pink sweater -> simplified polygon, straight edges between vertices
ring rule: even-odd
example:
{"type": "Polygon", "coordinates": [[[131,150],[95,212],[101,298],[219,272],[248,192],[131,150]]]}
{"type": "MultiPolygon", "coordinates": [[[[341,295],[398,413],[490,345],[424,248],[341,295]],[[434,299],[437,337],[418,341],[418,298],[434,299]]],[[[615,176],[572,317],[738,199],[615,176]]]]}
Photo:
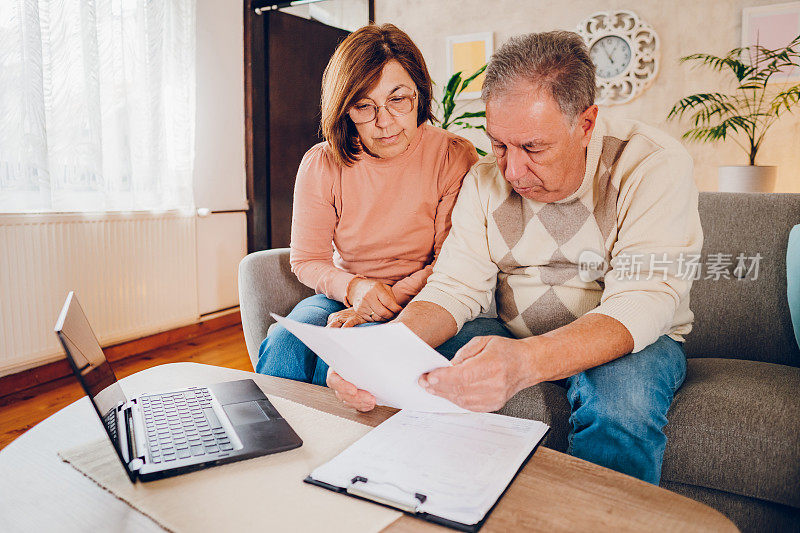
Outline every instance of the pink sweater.
{"type": "Polygon", "coordinates": [[[292,222],[290,263],[292,270],[301,282],[330,298],[350,305],[346,296],[348,284],[357,275],[378,280],[391,286],[399,305],[407,304],[423,287],[450,228],[450,215],[465,175],[477,159],[476,151],[468,141],[442,129],[425,124],[404,153],[389,159],[378,159],[365,154],[352,167],[342,167],[334,162],[326,143],[318,143],[306,153],[299,167],[295,187],[292,222]]]}

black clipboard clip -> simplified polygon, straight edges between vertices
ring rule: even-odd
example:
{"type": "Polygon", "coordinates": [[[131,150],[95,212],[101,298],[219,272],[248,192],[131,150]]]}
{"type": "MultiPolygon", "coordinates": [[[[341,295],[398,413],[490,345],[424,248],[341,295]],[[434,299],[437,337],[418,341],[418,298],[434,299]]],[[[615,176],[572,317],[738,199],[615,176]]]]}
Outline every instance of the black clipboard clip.
{"type": "Polygon", "coordinates": [[[357,475],[351,479],[350,484],[346,489],[347,493],[367,499],[411,513],[416,514],[418,513],[419,506],[427,500],[427,496],[423,494],[409,491],[393,483],[385,482],[369,481],[367,477],[357,475]],[[381,490],[381,487],[391,487],[392,491],[402,493],[406,498],[402,499],[386,494],[386,490],[381,490]]]}

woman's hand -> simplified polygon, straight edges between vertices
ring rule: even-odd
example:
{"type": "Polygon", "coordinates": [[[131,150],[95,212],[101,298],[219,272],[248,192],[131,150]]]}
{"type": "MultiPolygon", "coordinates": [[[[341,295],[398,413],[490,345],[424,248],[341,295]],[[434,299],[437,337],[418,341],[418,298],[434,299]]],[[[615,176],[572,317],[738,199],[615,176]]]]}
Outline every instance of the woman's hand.
{"type": "Polygon", "coordinates": [[[368,322],[366,319],[359,314],[352,308],[348,308],[328,315],[327,327],[338,328],[354,327],[360,324],[368,322]]]}
{"type": "Polygon", "coordinates": [[[367,321],[378,322],[392,320],[403,308],[398,304],[390,287],[375,280],[355,277],[348,287],[347,296],[352,305],[353,309],[367,321]]]}
{"type": "Polygon", "coordinates": [[[364,390],[359,389],[351,383],[345,380],[332,369],[329,368],[326,381],[329,388],[333,389],[336,397],[345,404],[359,411],[364,412],[370,411],[375,407],[376,403],[375,397],[370,393],[364,390]]]}

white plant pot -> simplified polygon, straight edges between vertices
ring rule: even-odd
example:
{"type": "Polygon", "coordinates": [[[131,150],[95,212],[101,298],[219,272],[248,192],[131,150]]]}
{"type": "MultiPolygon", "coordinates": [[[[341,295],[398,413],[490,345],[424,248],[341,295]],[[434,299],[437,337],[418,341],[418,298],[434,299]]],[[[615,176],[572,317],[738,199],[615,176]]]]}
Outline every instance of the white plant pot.
{"type": "Polygon", "coordinates": [[[750,193],[757,192],[768,193],[774,190],[777,173],[777,166],[763,166],[735,165],[733,166],[720,166],[718,170],[718,190],[721,192],[729,192],[750,193]]]}

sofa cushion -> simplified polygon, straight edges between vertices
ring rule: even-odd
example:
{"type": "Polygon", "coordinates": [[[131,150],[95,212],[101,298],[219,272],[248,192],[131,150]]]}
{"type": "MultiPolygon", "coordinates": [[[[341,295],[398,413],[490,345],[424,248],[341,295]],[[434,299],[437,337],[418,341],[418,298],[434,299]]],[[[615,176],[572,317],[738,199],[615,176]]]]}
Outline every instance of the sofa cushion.
{"type": "Polygon", "coordinates": [[[686,381],[678,392],[668,415],[669,422],[665,430],[668,438],[662,475],[665,480],[715,489],[793,506],[800,507],[800,434],[800,368],[751,361],[715,359],[689,359],[686,381]]]}
{"type": "Polygon", "coordinates": [[[704,232],[702,258],[705,263],[701,279],[694,281],[690,295],[690,307],[695,317],[692,331],[686,338],[685,350],[689,357],[710,357],[742,359],[800,366],[800,351],[796,342],[787,300],[786,255],[790,230],[800,219],[800,194],[732,193],[705,192],[700,194],[698,207],[704,232]],[[738,280],[733,272],[738,254],[744,254],[746,268],[754,263],[753,258],[760,254],[758,276],[754,271],[738,280]],[[713,254],[727,254],[717,265],[726,265],[727,279],[707,279],[709,265],[714,263],[713,254]]]}

